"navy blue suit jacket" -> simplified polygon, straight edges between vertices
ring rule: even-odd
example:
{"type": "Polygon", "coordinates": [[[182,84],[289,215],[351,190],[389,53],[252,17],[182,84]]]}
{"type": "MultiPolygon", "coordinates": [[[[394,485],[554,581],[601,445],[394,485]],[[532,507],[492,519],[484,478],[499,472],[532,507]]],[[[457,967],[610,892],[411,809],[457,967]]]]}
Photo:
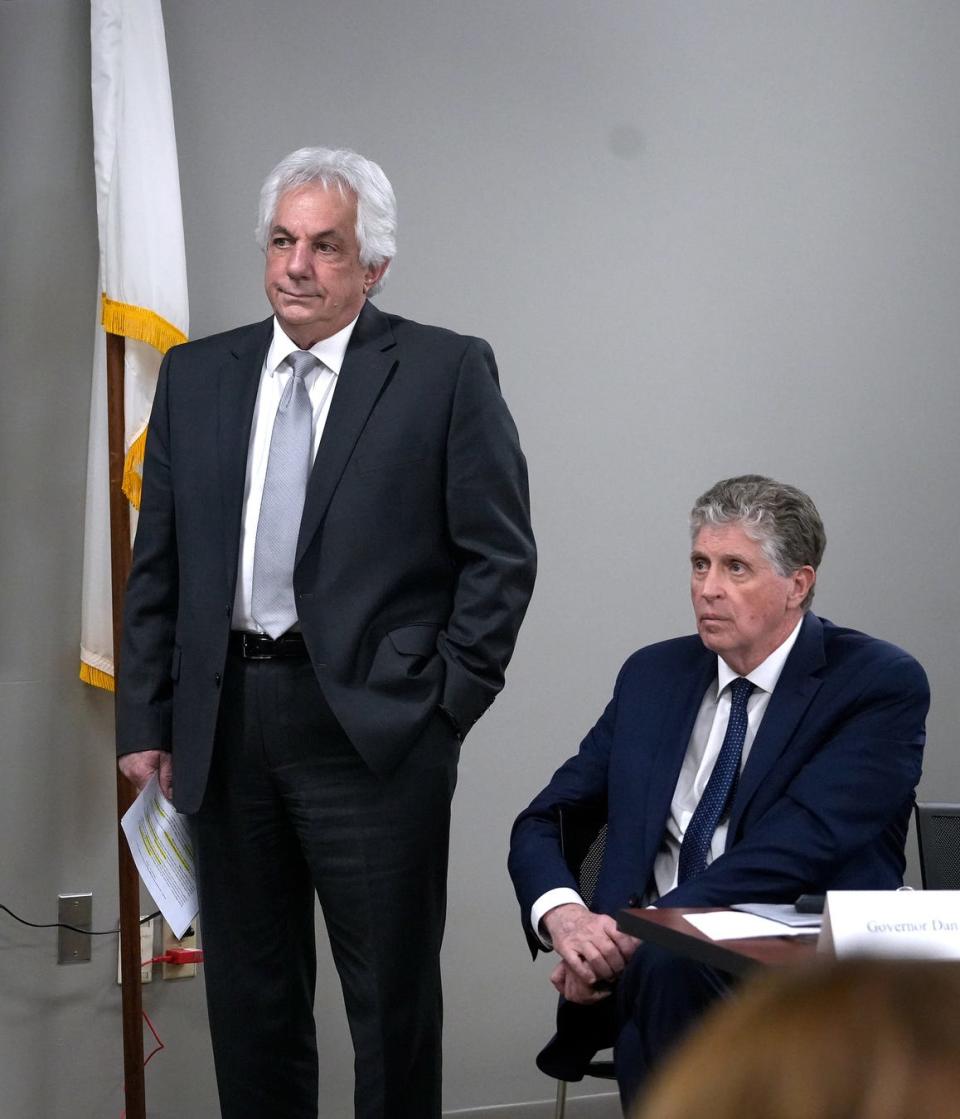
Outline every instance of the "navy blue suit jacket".
{"type": "MultiPolygon", "coordinates": [[[[923,668],[908,654],[895,646],[807,614],[759,728],[732,803],[725,851],[702,873],[659,898],[661,906],[722,906],[745,901],[791,902],[804,891],[894,888],[902,883],[905,841],[914,791],[919,779],[929,692],[923,668]]],[[[581,805],[607,811],[607,847],[592,908],[610,915],[638,900],[648,888],[681,766],[702,697],[716,677],[716,658],[695,635],[648,646],[632,655],[621,670],[611,702],[579,748],[515,822],[509,861],[527,936],[534,952],[542,947],[529,927],[530,906],[548,889],[576,884],[560,853],[557,807],[581,805]]]]}

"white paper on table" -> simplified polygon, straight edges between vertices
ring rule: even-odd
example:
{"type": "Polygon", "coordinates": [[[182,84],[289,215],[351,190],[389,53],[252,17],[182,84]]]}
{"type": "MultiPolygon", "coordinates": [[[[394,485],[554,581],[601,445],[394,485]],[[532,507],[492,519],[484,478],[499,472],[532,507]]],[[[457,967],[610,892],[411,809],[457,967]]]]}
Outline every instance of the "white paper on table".
{"type": "Polygon", "coordinates": [[[187,821],[160,792],[158,778],[154,775],[121,819],[121,824],[140,876],[150,894],[177,938],[181,938],[197,915],[198,903],[193,846],[187,821]]]}
{"type": "Polygon", "coordinates": [[[758,903],[736,903],[730,907],[735,910],[760,916],[791,927],[804,928],[811,932],[819,931],[822,921],[822,914],[816,913],[798,912],[794,904],[758,903]]]}
{"type": "Polygon", "coordinates": [[[726,940],[762,937],[775,937],[807,935],[815,931],[808,928],[787,926],[781,923],[751,914],[737,911],[724,911],[712,913],[684,915],[684,919],[712,940],[726,940]]]}

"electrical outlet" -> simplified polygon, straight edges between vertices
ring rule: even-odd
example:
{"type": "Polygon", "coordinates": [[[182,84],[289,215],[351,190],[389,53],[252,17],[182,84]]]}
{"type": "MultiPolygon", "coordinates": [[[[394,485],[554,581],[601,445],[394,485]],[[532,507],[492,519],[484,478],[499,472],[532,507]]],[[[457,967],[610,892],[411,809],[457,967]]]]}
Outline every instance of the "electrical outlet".
{"type": "MultiPolygon", "coordinates": [[[[149,962],[154,956],[154,919],[140,923],[140,955],[141,965],[140,972],[141,984],[152,983],[153,973],[153,965],[149,962]]],[[[118,946],[117,984],[122,984],[122,957],[118,946]]]]}
{"type": "MultiPolygon", "coordinates": [[[[162,928],[162,950],[161,954],[165,954],[168,950],[180,948],[195,949],[197,945],[196,922],[188,928],[182,938],[177,939],[165,919],[162,928]]],[[[163,980],[196,977],[197,964],[175,964],[163,963],[162,968],[163,980]]]]}
{"type": "Polygon", "coordinates": [[[81,894],[58,894],[58,964],[67,964],[91,961],[91,937],[88,931],[92,929],[92,892],[81,894]]]}

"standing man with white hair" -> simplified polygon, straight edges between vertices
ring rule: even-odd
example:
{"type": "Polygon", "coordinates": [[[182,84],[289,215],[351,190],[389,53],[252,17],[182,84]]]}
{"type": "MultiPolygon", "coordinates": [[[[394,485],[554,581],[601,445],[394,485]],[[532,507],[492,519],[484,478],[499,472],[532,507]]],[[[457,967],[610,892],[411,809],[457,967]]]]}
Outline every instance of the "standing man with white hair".
{"type": "Polygon", "coordinates": [[[269,320],[172,349],[162,366],[148,438],[140,518],[127,597],[117,693],[120,769],[140,787],[156,771],[163,789],[194,822],[209,1014],[224,1119],[315,1119],[318,1105],[318,1058],[313,1006],[315,978],[314,891],[321,902],[356,1052],[356,1116],[425,1119],[440,1115],[441,1007],[439,956],[444,920],[450,804],[462,738],[499,692],[533,585],[535,568],[525,464],[487,343],[384,314],[367,301],[381,286],[395,251],[396,207],[391,186],[379,166],[350,151],[307,148],[283,159],[264,183],[257,234],[266,256],[265,286],[274,314],[269,320]]]}

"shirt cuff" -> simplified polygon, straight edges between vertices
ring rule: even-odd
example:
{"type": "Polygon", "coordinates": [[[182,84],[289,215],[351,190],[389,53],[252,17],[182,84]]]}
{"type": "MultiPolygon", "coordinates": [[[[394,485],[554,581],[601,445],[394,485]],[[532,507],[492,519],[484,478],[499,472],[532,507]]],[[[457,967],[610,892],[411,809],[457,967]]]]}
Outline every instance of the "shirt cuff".
{"type": "Polygon", "coordinates": [[[553,946],[551,939],[540,928],[540,923],[543,917],[552,909],[564,904],[577,904],[587,909],[584,902],[574,889],[567,887],[560,887],[549,890],[538,898],[534,903],[531,909],[531,927],[537,937],[547,950],[551,950],[553,946]]]}

